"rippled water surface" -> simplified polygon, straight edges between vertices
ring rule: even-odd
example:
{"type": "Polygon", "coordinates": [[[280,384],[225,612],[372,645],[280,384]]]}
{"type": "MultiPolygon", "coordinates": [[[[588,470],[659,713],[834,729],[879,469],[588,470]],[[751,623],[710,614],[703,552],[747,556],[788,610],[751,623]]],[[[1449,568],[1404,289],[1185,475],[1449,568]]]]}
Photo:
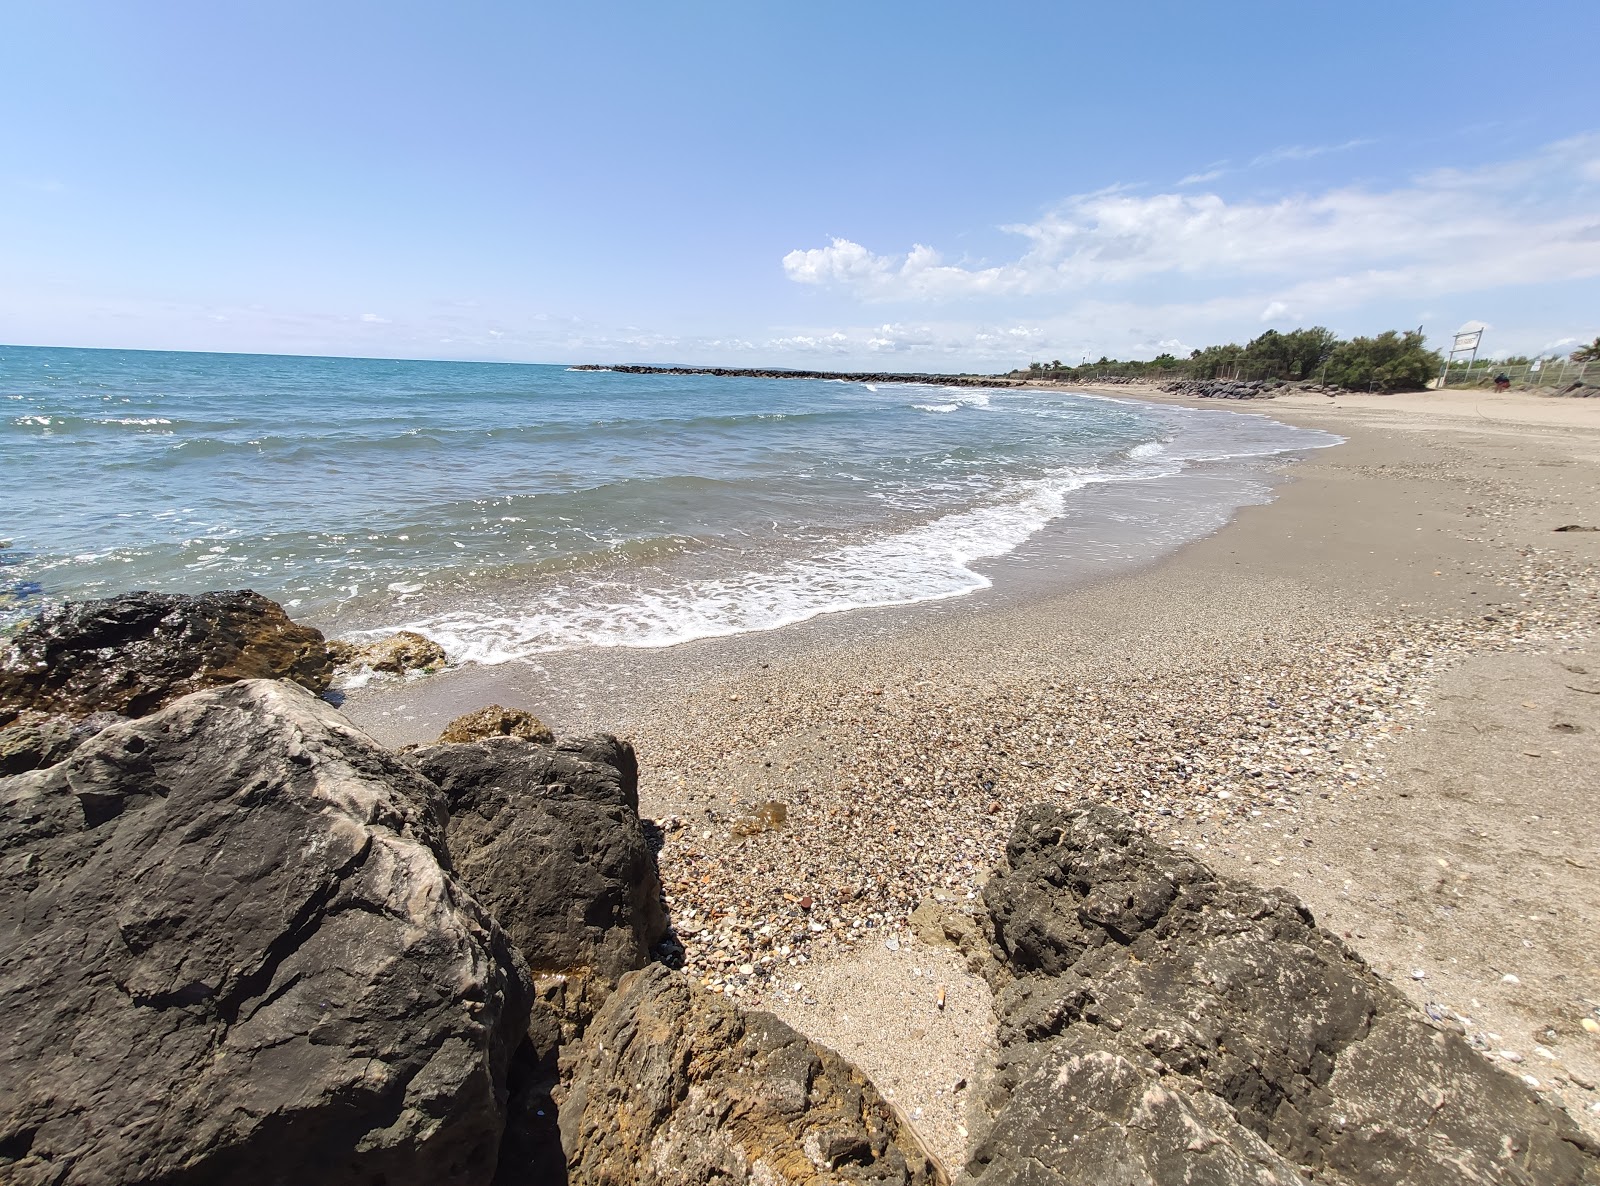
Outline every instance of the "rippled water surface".
{"type": "Polygon", "coordinates": [[[0,612],[14,619],[50,600],[143,588],[187,591],[249,586],[286,603],[297,616],[346,630],[419,626],[463,658],[490,662],[583,645],[657,645],[783,625],[835,610],[960,596],[990,583],[982,568],[1061,517],[1086,514],[1082,492],[1097,485],[1169,478],[1227,459],[1272,456],[1333,440],[1252,416],[1213,415],[1063,393],[818,381],[622,375],[545,366],[0,347],[0,444],[5,502],[0,527],[0,612]]]}

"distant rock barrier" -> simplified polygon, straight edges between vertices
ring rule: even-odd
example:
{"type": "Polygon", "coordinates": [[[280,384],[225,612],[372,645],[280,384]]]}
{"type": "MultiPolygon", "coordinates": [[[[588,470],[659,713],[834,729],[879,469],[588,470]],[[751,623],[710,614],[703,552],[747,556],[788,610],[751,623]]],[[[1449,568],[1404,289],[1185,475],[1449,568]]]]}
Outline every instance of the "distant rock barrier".
{"type": "Polygon", "coordinates": [[[944,375],[923,373],[843,372],[749,368],[700,367],[584,364],[571,367],[573,371],[622,373],[626,374],[730,377],[739,378],[829,380],[864,383],[894,383],[951,386],[992,387],[1014,385],[1007,377],[972,375],[944,375]]]}
{"type": "Polygon", "coordinates": [[[1190,379],[1171,381],[1160,385],[1160,391],[1197,398],[1231,399],[1240,400],[1269,399],[1282,392],[1317,393],[1332,396],[1346,393],[1346,389],[1317,383],[1293,383],[1283,380],[1190,379]]]}

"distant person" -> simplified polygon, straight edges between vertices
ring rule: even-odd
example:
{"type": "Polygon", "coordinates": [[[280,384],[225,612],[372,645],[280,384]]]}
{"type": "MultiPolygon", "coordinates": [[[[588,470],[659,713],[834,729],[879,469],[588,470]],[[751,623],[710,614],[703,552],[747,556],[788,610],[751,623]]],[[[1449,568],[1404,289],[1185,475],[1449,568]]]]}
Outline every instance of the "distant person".
{"type": "Polygon", "coordinates": [[[1504,392],[1508,390],[1510,385],[1510,381],[1509,377],[1504,371],[1495,376],[1494,381],[1494,387],[1497,392],[1504,392]]]}

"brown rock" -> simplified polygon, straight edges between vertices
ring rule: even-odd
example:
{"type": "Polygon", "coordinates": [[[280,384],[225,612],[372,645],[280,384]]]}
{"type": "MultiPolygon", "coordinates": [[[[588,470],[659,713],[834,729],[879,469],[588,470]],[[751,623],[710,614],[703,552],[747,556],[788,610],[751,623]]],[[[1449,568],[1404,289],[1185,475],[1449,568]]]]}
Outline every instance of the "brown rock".
{"type": "Polygon", "coordinates": [[[103,710],[137,718],[195,691],[247,679],[287,679],[320,693],[327,688],[333,667],[321,632],[292,622],[277,603],[248,590],[189,595],[136,592],[96,601],[69,602],[19,629],[0,653],[0,725],[8,724],[25,712],[79,716],[103,710]]]}
{"type": "Polygon", "coordinates": [[[447,654],[438,643],[412,631],[401,631],[389,637],[358,645],[339,640],[328,642],[328,649],[337,666],[366,666],[375,671],[399,674],[414,670],[426,670],[444,665],[448,660],[447,654]]]}
{"type": "Polygon", "coordinates": [[[510,737],[532,742],[547,744],[554,743],[554,733],[540,719],[525,710],[504,708],[498,705],[492,705],[456,718],[449,723],[439,737],[436,744],[458,744],[498,737],[510,737]]]}
{"type": "Polygon", "coordinates": [[[719,996],[693,987],[683,975],[657,964],[627,976],[592,1023],[582,1045],[564,1062],[567,1095],[559,1108],[570,1186],[773,1186],[777,1184],[872,1183],[887,1186],[944,1186],[946,1173],[861,1072],[832,1051],[811,1042],[768,1013],[743,1012],[719,996]]]}

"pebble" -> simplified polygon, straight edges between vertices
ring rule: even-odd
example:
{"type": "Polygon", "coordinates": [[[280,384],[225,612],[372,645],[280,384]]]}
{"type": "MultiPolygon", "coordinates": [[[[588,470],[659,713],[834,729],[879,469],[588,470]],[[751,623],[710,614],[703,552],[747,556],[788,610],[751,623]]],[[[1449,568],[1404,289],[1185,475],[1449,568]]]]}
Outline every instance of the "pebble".
{"type": "Polygon", "coordinates": [[[1355,811],[1383,789],[1387,740],[1422,723],[1434,675],[1468,654],[1547,647],[1592,631],[1600,567],[1530,547],[1496,578],[1512,591],[1492,620],[1354,618],[1347,627],[1318,617],[1296,638],[1292,621],[1275,624],[1273,646],[1180,670],[1084,662],[1069,633],[1054,652],[1050,636],[1012,664],[976,669],[961,654],[872,680],[831,661],[752,671],[684,693],[669,712],[646,714],[631,739],[645,759],[640,792],[674,822],[661,863],[664,893],[693,977],[721,991],[759,991],[820,952],[847,951],[866,941],[894,951],[909,941],[909,913],[936,891],[973,903],[1022,806],[1042,799],[1075,804],[1088,798],[1119,807],[1158,836],[1174,827],[1198,828],[1204,841],[1226,844],[1231,831],[1293,825],[1302,796],[1322,795],[1355,811]],[[774,802],[785,805],[783,821],[743,836],[729,826],[774,802]]]}

